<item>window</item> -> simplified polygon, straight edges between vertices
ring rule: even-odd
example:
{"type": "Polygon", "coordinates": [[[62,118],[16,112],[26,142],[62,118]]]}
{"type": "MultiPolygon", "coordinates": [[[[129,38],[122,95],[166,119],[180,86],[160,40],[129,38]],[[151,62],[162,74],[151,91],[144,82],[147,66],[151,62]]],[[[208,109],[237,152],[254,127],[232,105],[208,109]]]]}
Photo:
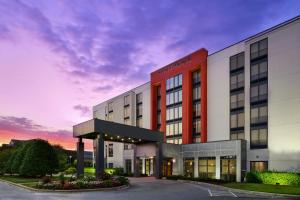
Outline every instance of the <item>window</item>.
{"type": "Polygon", "coordinates": [[[267,128],[261,128],[257,127],[255,128],[251,128],[250,143],[250,148],[267,148],[267,142],[268,144],[267,135],[267,128]]]}
{"type": "Polygon", "coordinates": [[[245,137],[244,130],[240,130],[236,131],[231,131],[230,135],[230,139],[233,140],[245,139],[245,137]]]}
{"type": "Polygon", "coordinates": [[[170,89],[176,88],[182,86],[182,74],[179,74],[179,75],[172,77],[168,79],[167,78],[166,85],[166,90],[172,90],[170,89]]]}
{"type": "Polygon", "coordinates": [[[251,44],[250,48],[251,56],[250,54],[251,60],[264,56],[268,54],[268,40],[266,39],[264,39],[255,43],[251,44]]]}
{"type": "Polygon", "coordinates": [[[266,82],[262,83],[261,85],[261,83],[251,86],[251,102],[263,101],[268,99],[268,87],[266,82]]]}
{"type": "Polygon", "coordinates": [[[130,105],[130,101],[129,97],[131,96],[128,95],[124,97],[124,106],[130,105]]]}
{"type": "Polygon", "coordinates": [[[261,79],[267,78],[268,74],[268,70],[267,66],[268,64],[266,60],[264,61],[262,61],[262,62],[251,65],[251,81],[255,81],[261,79]]]}
{"type": "Polygon", "coordinates": [[[128,150],[133,148],[132,147],[131,144],[124,144],[124,150],[128,150]]]}
{"type": "Polygon", "coordinates": [[[143,123],[142,118],[138,118],[137,120],[136,118],[136,126],[139,127],[143,127],[143,123]]]}
{"type": "Polygon", "coordinates": [[[113,112],[113,103],[111,102],[112,103],[108,103],[108,112],[113,112]]]}
{"type": "Polygon", "coordinates": [[[200,83],[201,79],[200,74],[200,70],[196,70],[198,71],[193,72],[192,77],[193,75],[193,84],[195,84],[200,83]]]}
{"type": "Polygon", "coordinates": [[[232,128],[244,127],[244,112],[240,112],[242,113],[231,113],[230,119],[231,127],[232,128]]]}
{"type": "Polygon", "coordinates": [[[126,159],[125,162],[125,172],[128,174],[132,173],[132,164],[131,159],[126,159]]]}
{"type": "Polygon", "coordinates": [[[230,86],[231,90],[232,90],[244,87],[244,72],[240,73],[232,75],[231,74],[230,81],[230,86]]]}
{"type": "Polygon", "coordinates": [[[237,70],[237,69],[244,68],[244,52],[238,54],[237,55],[233,56],[230,57],[230,71],[237,70]]]}
{"type": "Polygon", "coordinates": [[[136,109],[137,113],[136,112],[137,117],[138,117],[142,116],[143,112],[143,105],[142,104],[138,104],[137,107],[137,111],[136,109]]]}
{"type": "Polygon", "coordinates": [[[197,119],[193,121],[193,134],[200,134],[201,128],[201,126],[200,119],[197,119]]]}
{"type": "Polygon", "coordinates": [[[142,103],[142,99],[143,97],[142,93],[140,93],[136,95],[136,103],[138,104],[142,103]]]}
{"type": "Polygon", "coordinates": [[[234,156],[224,156],[226,157],[221,157],[221,179],[228,181],[236,181],[236,157],[234,156]]]}
{"type": "Polygon", "coordinates": [[[209,178],[213,179],[215,178],[216,170],[216,161],[214,157],[210,158],[199,158],[198,165],[199,165],[198,170],[199,168],[199,177],[202,178],[209,178]]]}
{"type": "Polygon", "coordinates": [[[201,109],[200,102],[196,102],[198,103],[194,103],[193,108],[193,117],[200,117],[201,111],[201,109]]]}
{"type": "Polygon", "coordinates": [[[268,161],[251,161],[250,164],[250,170],[253,171],[259,172],[263,172],[268,170],[268,161]]]}
{"type": "Polygon", "coordinates": [[[131,125],[130,119],[129,118],[125,118],[127,119],[124,119],[124,124],[129,125],[131,125]]]}
{"type": "Polygon", "coordinates": [[[129,118],[130,116],[130,107],[126,106],[128,107],[124,107],[124,118],[129,118]]]}
{"type": "Polygon", "coordinates": [[[113,163],[108,163],[108,168],[113,168],[114,164],[113,166],[113,163]]]}
{"type": "Polygon", "coordinates": [[[199,85],[193,88],[193,100],[199,100],[201,97],[200,85],[199,85]]]}
{"type": "Polygon", "coordinates": [[[110,143],[108,146],[108,157],[113,157],[113,143],[110,143]]]}
{"type": "Polygon", "coordinates": [[[253,107],[251,109],[251,124],[263,123],[267,123],[268,119],[268,110],[266,104],[265,106],[253,107]]]}
{"type": "Polygon", "coordinates": [[[241,93],[233,94],[231,94],[230,99],[231,104],[230,105],[231,109],[243,108],[244,106],[244,94],[242,91],[241,93]]]}

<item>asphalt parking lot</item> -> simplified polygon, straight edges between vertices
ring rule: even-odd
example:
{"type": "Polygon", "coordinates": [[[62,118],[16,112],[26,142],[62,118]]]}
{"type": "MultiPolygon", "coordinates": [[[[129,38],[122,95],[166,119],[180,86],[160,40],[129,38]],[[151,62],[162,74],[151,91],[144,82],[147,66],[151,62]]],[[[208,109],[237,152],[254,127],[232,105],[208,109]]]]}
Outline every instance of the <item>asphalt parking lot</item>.
{"type": "Polygon", "coordinates": [[[81,192],[70,192],[66,193],[48,192],[34,192],[14,186],[9,185],[6,183],[0,182],[0,200],[13,200],[17,199],[28,200],[78,200],[82,199],[89,200],[97,200],[101,199],[106,200],[179,200],[186,199],[184,200],[215,199],[220,199],[224,200],[241,198],[242,199],[289,199],[287,198],[275,197],[233,192],[230,189],[217,187],[204,184],[198,184],[184,183],[176,181],[162,180],[156,180],[150,177],[151,178],[132,178],[131,181],[132,186],[130,188],[116,191],[81,192]]]}

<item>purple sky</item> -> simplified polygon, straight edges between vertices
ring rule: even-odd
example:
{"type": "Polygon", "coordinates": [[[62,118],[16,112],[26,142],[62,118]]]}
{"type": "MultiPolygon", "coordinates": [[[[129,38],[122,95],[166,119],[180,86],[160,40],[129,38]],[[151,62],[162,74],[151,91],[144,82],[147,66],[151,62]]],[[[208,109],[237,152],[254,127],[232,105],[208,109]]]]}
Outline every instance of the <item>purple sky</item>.
{"type": "Polygon", "coordinates": [[[59,143],[68,148],[74,148],[74,144],[71,138],[72,125],[91,118],[91,107],[96,104],[150,80],[149,73],[191,52],[203,47],[211,53],[221,49],[244,38],[296,16],[300,14],[300,0],[275,1],[271,0],[231,1],[169,0],[131,0],[107,1],[65,0],[61,1],[37,0],[28,1],[0,0],[0,143],[7,143],[11,138],[24,139],[39,137],[47,139],[54,143],[59,143]]]}

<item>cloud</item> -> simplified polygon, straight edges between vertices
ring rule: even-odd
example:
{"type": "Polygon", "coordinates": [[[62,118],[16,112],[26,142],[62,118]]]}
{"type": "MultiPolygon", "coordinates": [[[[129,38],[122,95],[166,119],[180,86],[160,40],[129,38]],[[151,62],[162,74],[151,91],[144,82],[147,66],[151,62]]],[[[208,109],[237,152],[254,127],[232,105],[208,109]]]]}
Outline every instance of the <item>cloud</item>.
{"type": "Polygon", "coordinates": [[[79,104],[77,106],[76,104],[73,108],[81,113],[82,116],[90,116],[91,114],[91,110],[88,106],[84,106],[79,104]]]}
{"type": "Polygon", "coordinates": [[[103,92],[108,91],[113,89],[113,86],[111,85],[102,85],[104,86],[99,86],[94,89],[94,91],[99,92],[103,92]]]}
{"type": "Polygon", "coordinates": [[[12,139],[23,139],[25,140],[38,138],[46,140],[53,144],[60,144],[66,148],[71,149],[75,149],[76,140],[72,136],[72,132],[67,130],[49,130],[49,128],[43,126],[35,123],[31,120],[27,118],[23,117],[7,116],[0,116],[0,143],[3,143],[3,140],[7,142],[12,139]]]}

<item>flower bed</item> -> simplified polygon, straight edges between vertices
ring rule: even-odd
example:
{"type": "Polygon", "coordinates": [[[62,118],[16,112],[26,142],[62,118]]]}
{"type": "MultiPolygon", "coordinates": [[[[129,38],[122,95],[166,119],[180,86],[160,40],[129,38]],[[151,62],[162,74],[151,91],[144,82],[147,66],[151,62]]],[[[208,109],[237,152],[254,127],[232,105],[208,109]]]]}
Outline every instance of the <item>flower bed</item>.
{"type": "Polygon", "coordinates": [[[109,188],[116,187],[124,185],[128,185],[129,183],[128,179],[125,177],[119,176],[121,177],[111,178],[111,177],[104,179],[100,179],[98,180],[93,177],[86,177],[77,179],[71,178],[68,180],[61,176],[59,181],[53,181],[48,177],[49,178],[44,177],[43,180],[38,182],[36,186],[36,188],[41,189],[58,190],[62,190],[83,189],[90,189],[105,188],[109,188]]]}

